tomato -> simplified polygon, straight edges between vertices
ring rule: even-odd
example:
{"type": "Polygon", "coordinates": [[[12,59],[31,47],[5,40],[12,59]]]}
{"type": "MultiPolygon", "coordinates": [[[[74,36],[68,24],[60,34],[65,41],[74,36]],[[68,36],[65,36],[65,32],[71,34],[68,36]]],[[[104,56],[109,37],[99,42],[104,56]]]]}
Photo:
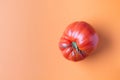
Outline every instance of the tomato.
{"type": "Polygon", "coordinates": [[[61,50],[64,57],[69,60],[75,61],[79,61],[84,59],[88,56],[96,49],[98,42],[99,39],[97,34],[90,24],[86,23],[88,22],[80,21],[82,22],[76,21],[69,25],[68,26],[65,30],[61,38],[60,37],[59,46],[60,50],[61,50]]]}

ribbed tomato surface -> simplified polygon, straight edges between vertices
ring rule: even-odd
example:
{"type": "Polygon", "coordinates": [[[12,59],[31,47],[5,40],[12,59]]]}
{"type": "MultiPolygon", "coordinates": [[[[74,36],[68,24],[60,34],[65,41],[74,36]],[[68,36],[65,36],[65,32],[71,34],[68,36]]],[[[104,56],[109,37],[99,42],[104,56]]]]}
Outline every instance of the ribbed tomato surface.
{"type": "Polygon", "coordinates": [[[76,21],[78,22],[75,22],[69,25],[65,30],[61,38],[60,39],[59,43],[59,47],[62,52],[63,56],[69,60],[76,61],[82,60],[83,59],[89,55],[91,54],[91,53],[96,47],[98,43],[98,36],[95,31],[92,27],[91,25],[86,22],[82,21],[80,22],[76,21]]]}

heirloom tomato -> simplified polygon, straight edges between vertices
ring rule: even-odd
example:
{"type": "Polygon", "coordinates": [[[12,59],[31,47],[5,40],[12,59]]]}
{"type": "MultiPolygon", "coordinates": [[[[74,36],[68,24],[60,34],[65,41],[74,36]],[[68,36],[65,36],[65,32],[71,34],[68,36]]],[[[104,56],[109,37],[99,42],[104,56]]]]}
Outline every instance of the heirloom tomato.
{"type": "Polygon", "coordinates": [[[99,39],[97,34],[90,24],[86,23],[88,22],[80,21],[82,22],[77,21],[69,25],[68,26],[65,30],[61,38],[60,39],[59,43],[59,47],[62,52],[63,55],[66,59],[74,61],[78,61],[82,60],[92,53],[96,47],[98,43],[98,39],[99,39]]]}

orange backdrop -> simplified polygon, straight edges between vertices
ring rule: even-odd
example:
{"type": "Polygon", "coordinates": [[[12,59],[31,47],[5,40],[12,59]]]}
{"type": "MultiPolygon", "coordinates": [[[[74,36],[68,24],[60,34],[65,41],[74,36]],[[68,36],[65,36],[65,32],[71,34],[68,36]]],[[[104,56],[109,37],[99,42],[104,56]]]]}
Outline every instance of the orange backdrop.
{"type": "Polygon", "coordinates": [[[120,4],[120,0],[1,0],[0,3],[0,80],[120,80],[120,4]],[[61,36],[66,26],[72,22],[76,21],[80,21],[82,20],[86,21],[92,25],[98,33],[100,38],[100,42],[98,47],[94,54],[90,56],[84,60],[79,62],[72,62],[67,60],[62,56],[61,52],[58,47],[58,43],[61,36]]]}

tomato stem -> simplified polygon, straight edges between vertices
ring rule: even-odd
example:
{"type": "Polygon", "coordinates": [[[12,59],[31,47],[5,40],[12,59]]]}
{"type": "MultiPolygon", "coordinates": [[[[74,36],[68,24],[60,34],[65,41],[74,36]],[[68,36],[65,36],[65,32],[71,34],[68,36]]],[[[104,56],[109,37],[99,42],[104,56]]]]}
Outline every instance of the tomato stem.
{"type": "Polygon", "coordinates": [[[72,46],[76,49],[78,48],[76,42],[72,42],[72,46]]]}
{"type": "Polygon", "coordinates": [[[76,42],[72,42],[73,49],[74,47],[78,52],[79,53],[84,57],[85,57],[84,51],[80,50],[77,45],[76,42]]]}
{"type": "Polygon", "coordinates": [[[77,42],[72,42],[72,44],[73,48],[74,48],[79,52],[80,51],[81,53],[81,51],[78,47],[76,43],[77,42]]]}

